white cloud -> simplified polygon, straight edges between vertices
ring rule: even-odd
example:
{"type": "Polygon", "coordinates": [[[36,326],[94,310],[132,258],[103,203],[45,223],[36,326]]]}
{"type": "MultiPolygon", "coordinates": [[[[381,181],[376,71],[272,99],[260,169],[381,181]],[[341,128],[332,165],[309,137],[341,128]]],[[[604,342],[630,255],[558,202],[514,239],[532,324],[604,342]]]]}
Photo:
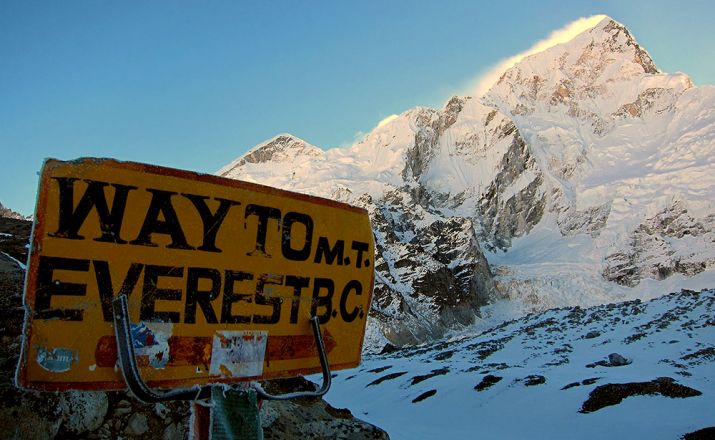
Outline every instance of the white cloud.
{"type": "Polygon", "coordinates": [[[385,125],[398,118],[398,115],[394,114],[391,114],[383,119],[377,124],[376,128],[379,128],[385,125]]]}
{"type": "MultiPolygon", "coordinates": [[[[356,143],[360,141],[370,133],[360,130],[353,135],[353,139],[346,142],[341,143],[339,147],[347,147],[356,143]]],[[[398,118],[398,114],[391,114],[378,122],[378,123],[370,132],[383,126],[398,118]]]]}
{"type": "Polygon", "coordinates": [[[593,16],[580,18],[553,32],[545,39],[541,40],[525,51],[500,61],[472,81],[472,85],[469,89],[469,95],[480,97],[494,84],[495,84],[504,72],[526,57],[541,52],[558,44],[564,43],[571,40],[577,35],[595,26],[601,21],[608,17],[605,15],[595,15],[593,16]]]}

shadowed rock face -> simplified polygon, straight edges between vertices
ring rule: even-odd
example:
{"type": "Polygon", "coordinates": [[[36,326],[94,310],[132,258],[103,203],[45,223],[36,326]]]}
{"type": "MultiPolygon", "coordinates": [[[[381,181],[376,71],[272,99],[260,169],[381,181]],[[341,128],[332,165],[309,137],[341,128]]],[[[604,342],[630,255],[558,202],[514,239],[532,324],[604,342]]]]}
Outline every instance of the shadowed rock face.
{"type": "Polygon", "coordinates": [[[540,221],[545,210],[543,180],[532,156],[513,122],[497,111],[469,102],[471,98],[453,97],[442,110],[416,109],[409,114],[414,140],[405,153],[402,177],[407,184],[388,191],[380,197],[362,197],[353,202],[368,209],[375,233],[377,257],[373,319],[380,324],[383,335],[392,343],[398,345],[421,342],[440,337],[448,330],[472,323],[479,313],[477,309],[498,297],[490,268],[481,248],[504,249],[510,246],[513,237],[524,235],[540,221]],[[446,175],[466,189],[460,192],[441,192],[442,185],[431,180],[442,178],[432,168],[441,169],[446,161],[455,161],[471,172],[483,162],[495,162],[493,169],[476,180],[487,184],[467,183],[474,176],[446,175]],[[465,127],[466,121],[476,121],[477,125],[465,127]]]}
{"type": "Polygon", "coordinates": [[[444,219],[431,214],[430,209],[419,205],[411,195],[401,191],[395,191],[386,195],[382,200],[363,199],[363,205],[370,213],[376,244],[376,264],[377,280],[373,294],[373,317],[383,328],[384,334],[391,343],[400,345],[420,342],[442,336],[448,329],[472,323],[478,315],[478,307],[489,302],[496,293],[488,264],[480,248],[472,220],[468,218],[455,217],[444,219]]]}
{"type": "Polygon", "coordinates": [[[690,276],[700,273],[715,264],[715,260],[707,251],[701,251],[688,247],[677,247],[679,239],[692,237],[705,242],[715,242],[715,217],[711,215],[703,219],[698,219],[689,214],[681,202],[675,202],[659,213],[645,220],[631,233],[631,240],[628,246],[606,257],[607,265],[603,273],[605,279],[627,286],[636,286],[642,279],[649,278],[660,280],[677,273],[690,276]]]}
{"type": "MultiPolygon", "coordinates": [[[[184,439],[188,434],[190,404],[186,402],[169,402],[157,404],[142,404],[126,392],[85,392],[75,391],[62,393],[21,390],[15,386],[14,377],[19,358],[24,311],[22,300],[24,272],[17,263],[4,256],[0,255],[0,359],[0,438],[25,439],[29,440],[61,438],[84,439],[111,439],[122,438],[149,439],[184,439]]],[[[262,413],[266,439],[307,438],[381,439],[389,438],[385,432],[352,416],[349,410],[333,408],[320,398],[307,401],[265,403],[262,413]]],[[[29,240],[31,222],[0,217],[0,251],[23,263],[28,259],[26,246],[29,240]]],[[[266,386],[274,392],[285,392],[315,387],[305,379],[294,379],[266,386]]]]}
{"type": "Polygon", "coordinates": [[[485,192],[479,202],[479,209],[483,223],[482,237],[490,249],[506,249],[511,246],[512,238],[524,235],[542,219],[546,205],[546,200],[542,190],[543,180],[539,171],[535,170],[535,177],[525,188],[505,199],[502,195],[524,172],[535,168],[534,160],[527,146],[518,134],[513,124],[508,124],[504,129],[504,136],[517,133],[507,152],[501,159],[498,173],[485,192]]]}

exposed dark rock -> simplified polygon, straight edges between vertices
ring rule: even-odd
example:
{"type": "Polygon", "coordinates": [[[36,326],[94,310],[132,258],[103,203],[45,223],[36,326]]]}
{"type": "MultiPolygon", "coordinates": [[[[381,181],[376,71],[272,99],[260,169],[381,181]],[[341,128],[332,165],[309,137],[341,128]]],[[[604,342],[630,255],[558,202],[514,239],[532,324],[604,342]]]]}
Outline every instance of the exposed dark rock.
{"type": "Polygon", "coordinates": [[[380,352],[380,354],[387,354],[392,353],[398,350],[398,348],[394,345],[390,343],[386,343],[380,352]]]}
{"type": "Polygon", "coordinates": [[[540,375],[530,375],[523,379],[524,381],[524,385],[527,386],[531,386],[540,385],[546,383],[546,379],[544,376],[540,375]]]}
{"type": "Polygon", "coordinates": [[[560,214],[557,221],[562,235],[567,236],[575,235],[581,233],[587,233],[593,236],[598,236],[599,232],[605,225],[610,214],[611,206],[611,202],[605,204],[593,207],[583,210],[569,209],[565,212],[560,214]]]}
{"type": "Polygon", "coordinates": [[[505,249],[510,247],[512,238],[527,234],[535,224],[540,221],[546,206],[546,200],[541,189],[543,179],[537,170],[535,178],[524,189],[504,200],[501,196],[510,185],[528,169],[535,170],[535,161],[528,147],[518,133],[512,122],[503,128],[505,137],[516,132],[514,139],[509,149],[502,159],[500,166],[500,172],[486,190],[479,202],[480,213],[484,223],[481,237],[490,249],[505,249]]]}
{"type": "Polygon", "coordinates": [[[371,315],[378,323],[384,335],[394,347],[419,343],[443,336],[448,329],[471,324],[478,315],[478,307],[487,303],[495,296],[495,286],[489,266],[480,248],[472,219],[457,217],[441,220],[423,191],[417,191],[414,187],[396,189],[387,193],[380,199],[364,197],[358,201],[370,214],[375,235],[377,255],[375,265],[378,280],[374,287],[371,315]],[[426,218],[438,219],[425,223],[426,218]],[[404,294],[407,288],[411,294],[404,294]]]}
{"type": "Polygon", "coordinates": [[[649,382],[636,382],[620,384],[609,384],[598,386],[590,393],[589,398],[582,406],[579,412],[584,413],[588,413],[596,411],[605,407],[615,405],[619,403],[625,398],[637,395],[661,395],[672,398],[681,398],[697,396],[703,394],[699,391],[676,383],[674,379],[667,377],[662,377],[649,382]]]}
{"type": "Polygon", "coordinates": [[[403,372],[397,372],[388,374],[381,377],[373,381],[366,385],[366,387],[373,386],[377,385],[383,382],[388,380],[392,380],[403,375],[408,373],[405,371],[401,371],[403,372]]]}
{"type": "Polygon", "coordinates": [[[617,353],[612,353],[608,355],[608,360],[603,360],[592,363],[586,365],[587,368],[594,368],[598,366],[609,367],[615,367],[628,365],[632,363],[632,360],[628,359],[617,353]]]}
{"type": "Polygon", "coordinates": [[[502,377],[493,375],[487,375],[482,378],[481,382],[473,388],[478,391],[483,391],[489,388],[503,379],[502,377]]]}
{"type": "Polygon", "coordinates": [[[701,272],[715,263],[707,252],[682,253],[673,248],[670,242],[674,239],[680,239],[686,236],[699,237],[705,242],[712,242],[715,236],[711,217],[698,219],[690,215],[684,203],[676,201],[659,213],[647,219],[632,232],[629,245],[606,257],[607,265],[603,273],[605,279],[627,286],[636,286],[642,279],[649,278],[660,280],[677,273],[690,276],[701,272]]]}
{"type": "Polygon", "coordinates": [[[450,371],[447,367],[443,368],[432,370],[432,372],[428,374],[416,376],[413,377],[410,385],[416,385],[416,384],[431,378],[442,375],[446,375],[450,371]]]}
{"type": "Polygon", "coordinates": [[[685,355],[680,359],[687,361],[692,364],[697,364],[702,362],[707,361],[711,362],[715,360],[715,347],[708,347],[687,355],[685,355]]]}
{"type": "Polygon", "coordinates": [[[421,394],[412,400],[412,403],[416,403],[424,400],[435,395],[438,391],[434,389],[432,389],[421,394]]]}
{"type": "Polygon", "coordinates": [[[632,361],[628,359],[617,353],[612,353],[608,355],[609,364],[614,367],[619,366],[624,366],[630,364],[632,361]]]}
{"type": "Polygon", "coordinates": [[[452,350],[448,351],[447,351],[437,354],[434,359],[440,361],[445,360],[450,358],[454,355],[454,351],[452,350]]]}
{"type": "Polygon", "coordinates": [[[708,427],[686,434],[681,437],[684,440],[710,440],[715,439],[715,427],[708,427]]]}

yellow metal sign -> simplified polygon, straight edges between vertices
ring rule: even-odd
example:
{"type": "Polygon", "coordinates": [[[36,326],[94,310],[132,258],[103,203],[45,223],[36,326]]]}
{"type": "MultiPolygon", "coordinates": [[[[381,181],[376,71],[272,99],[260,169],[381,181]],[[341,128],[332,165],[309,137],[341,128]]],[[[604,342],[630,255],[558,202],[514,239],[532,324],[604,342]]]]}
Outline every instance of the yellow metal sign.
{"type": "Polygon", "coordinates": [[[234,180],[153,166],[105,159],[82,159],[70,162],[48,160],[42,170],[25,292],[26,320],[18,382],[24,387],[49,390],[82,389],[122,389],[126,387],[118,367],[111,301],[118,294],[128,295],[132,338],[143,378],[152,386],[167,387],[290,376],[320,371],[319,359],[309,320],[312,315],[319,317],[332,370],[358,366],[374,279],[374,245],[367,211],[341,203],[234,180]]]}

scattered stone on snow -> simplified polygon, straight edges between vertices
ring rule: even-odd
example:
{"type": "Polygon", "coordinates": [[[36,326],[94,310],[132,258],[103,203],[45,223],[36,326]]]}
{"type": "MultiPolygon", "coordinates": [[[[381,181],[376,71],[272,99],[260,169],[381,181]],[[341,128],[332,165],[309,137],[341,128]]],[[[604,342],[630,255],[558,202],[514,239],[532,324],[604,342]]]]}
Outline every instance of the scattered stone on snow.
{"type": "Polygon", "coordinates": [[[391,365],[387,365],[387,366],[380,367],[372,369],[367,371],[369,373],[379,373],[386,370],[391,368],[392,367],[391,365]]]}
{"type": "Polygon", "coordinates": [[[635,382],[619,384],[607,384],[596,387],[590,394],[588,400],[584,402],[579,412],[584,413],[588,413],[597,411],[605,407],[618,404],[625,398],[640,395],[661,395],[672,398],[681,398],[698,396],[702,394],[700,391],[676,383],[674,379],[667,377],[661,377],[649,382],[635,382]]]}
{"type": "Polygon", "coordinates": [[[438,391],[434,389],[432,389],[421,394],[412,400],[412,403],[417,403],[435,395],[438,391]]]}
{"type": "Polygon", "coordinates": [[[473,388],[478,391],[483,391],[489,388],[503,379],[502,377],[489,374],[482,378],[482,381],[473,388]]]}
{"type": "Polygon", "coordinates": [[[530,375],[523,379],[524,381],[524,385],[527,386],[533,386],[543,384],[546,382],[546,378],[544,376],[540,375],[530,375]]]}
{"type": "Polygon", "coordinates": [[[416,384],[433,377],[447,374],[450,370],[446,368],[435,369],[430,373],[423,375],[414,376],[411,381],[411,385],[416,385],[416,384]]]}
{"type": "Polygon", "coordinates": [[[617,353],[612,353],[608,355],[610,366],[624,366],[629,364],[632,363],[632,360],[628,359],[617,353]]]}
{"type": "Polygon", "coordinates": [[[632,363],[632,359],[628,359],[617,353],[612,353],[608,355],[608,360],[603,360],[592,363],[586,365],[587,368],[594,368],[598,366],[609,367],[615,367],[628,365],[632,363]]]}

